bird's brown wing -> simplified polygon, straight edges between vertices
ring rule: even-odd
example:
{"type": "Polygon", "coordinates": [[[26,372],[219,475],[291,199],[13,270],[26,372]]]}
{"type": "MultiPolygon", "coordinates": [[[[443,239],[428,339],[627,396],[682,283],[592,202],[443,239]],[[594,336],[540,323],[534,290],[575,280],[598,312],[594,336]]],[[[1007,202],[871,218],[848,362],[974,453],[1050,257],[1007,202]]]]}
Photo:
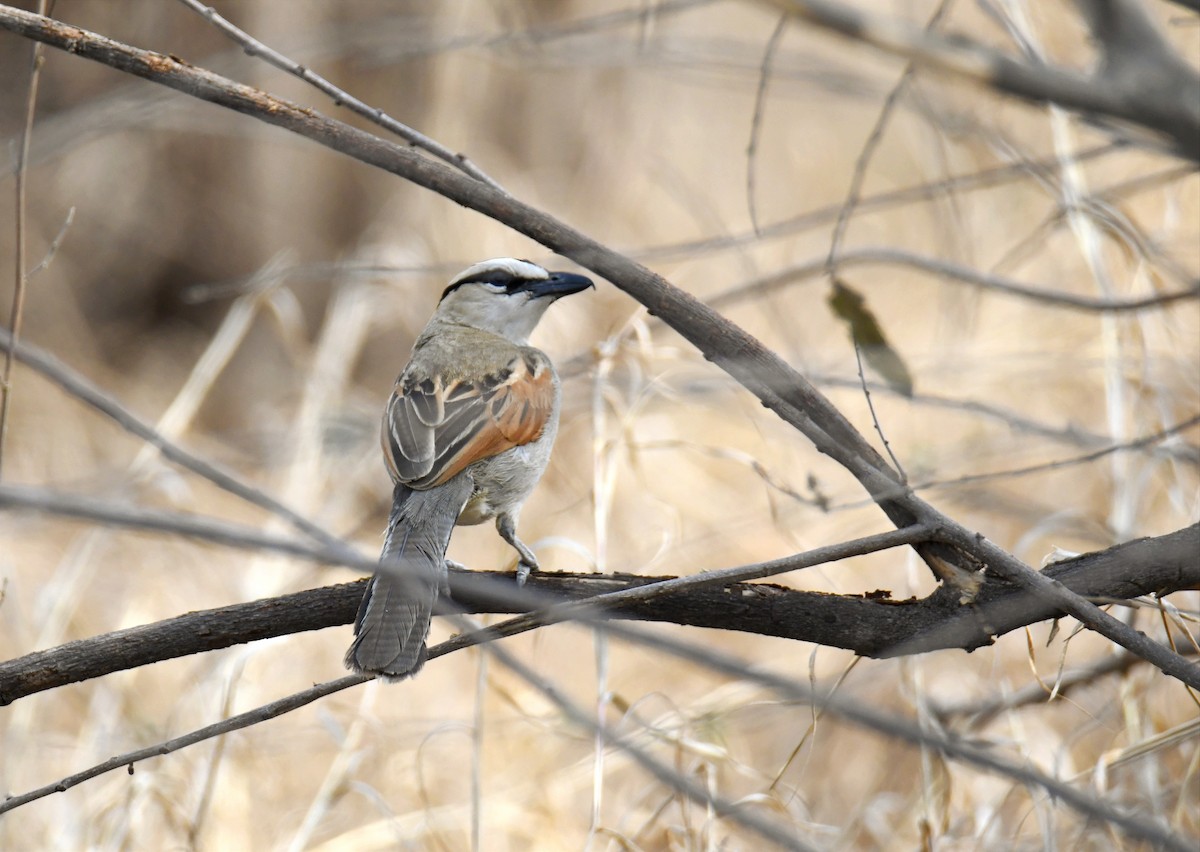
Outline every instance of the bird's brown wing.
{"type": "Polygon", "coordinates": [[[406,373],[399,377],[384,415],[381,438],[384,454],[393,479],[417,489],[431,488],[445,482],[473,463],[540,438],[552,413],[554,398],[553,373],[542,353],[524,351],[502,368],[474,382],[461,379],[446,382],[440,377],[417,378],[406,373]]]}

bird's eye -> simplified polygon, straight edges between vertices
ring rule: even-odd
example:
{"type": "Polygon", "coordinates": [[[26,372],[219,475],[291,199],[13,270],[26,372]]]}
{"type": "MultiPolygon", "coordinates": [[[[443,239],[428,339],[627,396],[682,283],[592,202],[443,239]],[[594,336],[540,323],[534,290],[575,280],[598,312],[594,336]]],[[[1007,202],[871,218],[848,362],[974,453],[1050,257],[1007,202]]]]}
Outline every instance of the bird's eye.
{"type": "Polygon", "coordinates": [[[490,292],[497,293],[508,293],[508,288],[506,285],[490,281],[483,281],[485,282],[480,282],[482,286],[490,292]]]}

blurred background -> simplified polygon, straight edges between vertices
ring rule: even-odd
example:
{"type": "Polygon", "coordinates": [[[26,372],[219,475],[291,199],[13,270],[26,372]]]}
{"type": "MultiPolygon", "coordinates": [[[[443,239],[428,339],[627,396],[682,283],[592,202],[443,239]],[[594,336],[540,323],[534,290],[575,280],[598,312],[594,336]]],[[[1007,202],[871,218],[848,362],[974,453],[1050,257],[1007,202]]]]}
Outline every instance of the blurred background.
{"type": "MultiPolygon", "coordinates": [[[[1191,286],[1200,270],[1200,181],[1186,163],[1144,148],[1122,148],[1081,121],[922,72],[903,84],[874,143],[868,143],[905,64],[794,22],[773,42],[779,13],[756,3],[242,1],[215,4],[236,25],[363,100],[468,157],[513,194],[644,263],[738,322],[814,380],[878,446],[845,325],[830,311],[822,268],[839,210],[862,181],[842,242],[841,278],[863,294],[916,384],[909,399],[869,375],[877,420],[909,477],[938,508],[1036,566],[1057,548],[1081,552],[1180,528],[1197,520],[1199,429],[1083,462],[1081,456],[1171,428],[1200,407],[1200,316],[1194,298],[1138,312],[1098,313],[1048,305],[964,284],[956,268],[1088,298],[1134,298],[1191,286]]],[[[26,268],[48,261],[29,281],[22,339],[50,352],[191,451],[217,462],[375,556],[391,493],[377,445],[378,419],[394,378],[450,276],[476,260],[505,254],[573,270],[530,240],[439,197],[285,132],[84,60],[48,49],[41,70],[25,185],[26,268]]],[[[0,817],[2,849],[755,849],[762,842],[742,827],[686,800],[577,727],[509,673],[472,650],[436,660],[412,683],[352,689],[275,720],[85,784],[0,817]]],[[[889,528],[852,479],[618,289],[601,286],[554,308],[534,336],[565,374],[564,415],[552,466],[522,515],[521,533],[549,570],[685,574],[755,562],[889,528]]],[[[506,642],[575,701],[709,789],[787,823],[818,848],[1091,848],[1120,840],[1035,791],[873,735],[740,681],[562,624],[506,642]]],[[[1197,737],[1163,737],[1196,717],[1197,702],[1179,683],[1142,664],[1049,697],[1058,675],[1105,659],[1111,645],[1066,623],[1009,634],[992,648],[881,662],[791,641],[663,626],[652,629],[720,648],[764,669],[961,733],[1193,835],[1200,829],[1197,737]],[[1030,704],[1008,699],[1039,680],[1046,691],[1030,704]]],[[[201,609],[353,579],[353,571],[11,512],[0,516],[0,659],[201,609]]],[[[159,664],[29,697],[0,710],[0,788],[15,794],[342,674],[349,626],[159,664]]],[[[15,368],[4,480],[287,531],[280,521],[176,467],[30,370],[15,368]]],[[[128,44],[161,51],[365,128],[319,92],[249,56],[182,3],[59,0],[54,16],[128,44]]],[[[1018,35],[1055,62],[1084,71],[1096,58],[1071,3],[876,3],[872,10],[953,31],[1012,53],[1018,35]]],[[[25,126],[32,43],[0,34],[0,257],[0,299],[7,322],[15,247],[15,158],[25,126]]],[[[898,550],[779,578],[801,589],[922,596],[936,587],[921,561],[898,550]]],[[[506,568],[512,551],[487,526],[457,530],[449,556],[474,568],[506,568]]],[[[1196,17],[1168,4],[1153,4],[1161,28],[1191,64],[1200,59],[1196,17]]],[[[1165,620],[1151,608],[1112,611],[1161,637],[1165,620]]],[[[1172,631],[1194,622],[1200,598],[1177,593],[1172,631]]]]}

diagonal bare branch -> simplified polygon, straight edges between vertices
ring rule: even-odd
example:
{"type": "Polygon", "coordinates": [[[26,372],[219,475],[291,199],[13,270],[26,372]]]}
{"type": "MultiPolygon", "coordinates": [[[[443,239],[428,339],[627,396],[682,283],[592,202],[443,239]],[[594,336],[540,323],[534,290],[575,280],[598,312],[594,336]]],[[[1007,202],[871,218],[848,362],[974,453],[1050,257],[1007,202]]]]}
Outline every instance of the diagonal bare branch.
{"type": "Polygon", "coordinates": [[[501,222],[600,275],[642,303],[761,400],[765,406],[802,432],[818,449],[850,471],[898,528],[920,523],[940,531],[941,541],[917,545],[918,552],[939,576],[964,572],[959,562],[986,568],[1078,619],[1083,624],[1150,661],[1167,674],[1200,688],[1200,667],[1136,631],[932,507],[898,482],[897,474],[853,425],[804,377],[747,332],[653,272],[542,211],[439,162],[286,101],[167,56],[147,51],[35,14],[0,5],[0,28],[158,83],[290,131],[399,176],[501,222]]]}
{"type": "Polygon", "coordinates": [[[331,549],[339,549],[354,559],[354,550],[339,538],[262,491],[246,483],[234,474],[180,447],[136,415],[108,393],[49,353],[27,342],[14,343],[9,332],[0,327],[0,350],[13,353],[18,360],[86,405],[106,416],[123,429],[155,448],[167,459],[211,482],[218,487],[289,522],[294,528],[331,549]]]}

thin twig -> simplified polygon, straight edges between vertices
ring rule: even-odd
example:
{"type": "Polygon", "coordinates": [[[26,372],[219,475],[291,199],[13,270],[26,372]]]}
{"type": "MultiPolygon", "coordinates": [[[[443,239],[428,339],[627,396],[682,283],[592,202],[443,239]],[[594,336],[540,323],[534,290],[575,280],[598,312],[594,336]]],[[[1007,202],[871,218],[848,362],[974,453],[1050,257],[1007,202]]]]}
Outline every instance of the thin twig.
{"type": "MultiPolygon", "coordinates": [[[[607,746],[621,751],[664,784],[694,801],[712,808],[716,814],[730,819],[782,848],[804,852],[813,849],[776,822],[765,818],[739,802],[717,795],[678,770],[655,758],[643,749],[564,696],[562,691],[496,642],[486,644],[487,653],[556,706],[571,722],[589,732],[607,746]]],[[[486,632],[467,618],[454,619],[461,627],[474,626],[477,632],[486,632]]],[[[598,625],[599,632],[607,632],[607,625],[598,625]]]]}
{"type": "MultiPolygon", "coordinates": [[[[9,333],[14,341],[20,339],[23,321],[27,282],[29,277],[26,267],[26,187],[28,158],[32,135],[44,48],[41,43],[35,43],[32,50],[23,129],[18,150],[15,174],[15,216],[14,287],[9,319],[9,333]]],[[[9,350],[5,355],[2,379],[0,377],[0,471],[2,471],[4,450],[6,443],[13,386],[13,374],[14,356],[9,350]]],[[[40,0],[38,10],[41,15],[48,14],[48,0],[40,0]]]]}
{"type": "MultiPolygon", "coordinates": [[[[1010,693],[998,694],[979,699],[974,699],[953,704],[934,705],[932,709],[936,716],[944,720],[958,718],[967,719],[972,726],[982,726],[999,714],[1032,704],[1045,704],[1052,698],[1042,683],[1035,681],[1010,693]]],[[[1056,680],[1056,696],[1062,696],[1079,687],[1086,687],[1100,678],[1110,674],[1123,673],[1144,662],[1141,658],[1126,651],[1119,651],[1100,658],[1091,664],[1062,673],[1056,680]]]]}
{"type": "MultiPolygon", "coordinates": [[[[889,92],[857,159],[843,206],[837,217],[831,237],[824,272],[832,285],[836,282],[839,269],[839,256],[847,228],[859,201],[869,165],[883,138],[884,132],[902,95],[913,78],[916,66],[910,62],[905,67],[899,79],[889,92]]],[[[884,431],[869,390],[862,358],[862,348],[856,335],[851,334],[856,358],[856,367],[862,393],[867,404],[873,427],[878,435],[902,483],[907,481],[907,476],[884,431]]],[[[942,0],[935,9],[925,28],[927,32],[932,31],[943,18],[952,0],[942,0]]]]}
{"type": "MultiPolygon", "coordinates": [[[[1075,200],[1077,206],[1104,224],[1148,262],[1158,265],[1174,280],[1184,284],[1186,293],[1200,289],[1200,281],[1144,233],[1131,218],[1116,205],[1116,201],[1126,199],[1144,190],[1157,189],[1164,184],[1178,181],[1195,172],[1195,167],[1189,164],[1174,164],[1169,167],[1123,180],[1075,200]]],[[[1068,211],[1061,200],[1061,192],[1054,191],[1055,208],[1031,229],[1029,233],[991,264],[989,272],[995,276],[1006,268],[1011,268],[1046,247],[1048,238],[1067,218],[1068,211]]],[[[1047,182],[1048,188],[1055,185],[1051,182],[1047,182]]]]}
{"type": "Polygon", "coordinates": [[[1143,819],[1073,786],[1043,773],[1024,762],[1017,762],[963,740],[929,730],[890,711],[876,710],[864,703],[848,699],[836,694],[819,695],[796,681],[750,667],[746,663],[709,647],[683,641],[671,636],[657,636],[643,629],[623,624],[607,623],[606,627],[614,636],[668,653],[693,663],[730,676],[754,681],[790,700],[821,707],[824,711],[877,733],[907,744],[933,749],[946,757],[1016,781],[1026,786],[1041,788],[1055,798],[1084,815],[1109,822],[1132,836],[1181,852],[1190,852],[1192,844],[1160,823],[1143,819]]]}
{"type": "MultiPolygon", "coordinates": [[[[1191,286],[1163,293],[1122,299],[1109,299],[1069,293],[1024,283],[996,274],[984,273],[975,268],[897,248],[867,247],[844,250],[836,257],[839,267],[892,264],[921,270],[981,289],[998,292],[1049,306],[1091,312],[1130,312],[1161,308],[1183,300],[1200,300],[1200,280],[1193,279],[1191,286]]],[[[314,263],[276,269],[267,274],[191,287],[183,296],[191,302],[241,295],[251,286],[268,286],[286,278],[324,282],[330,275],[368,277],[408,275],[436,275],[453,273],[470,262],[466,259],[418,267],[402,267],[345,263],[314,263]]],[[[1004,179],[1044,169],[1049,161],[998,167],[965,176],[860,198],[857,209],[875,211],[949,192],[988,187],[1004,179]]],[[[710,307],[720,308],[777,291],[825,272],[826,255],[770,273],[726,290],[706,300],[710,307]]],[[[751,234],[656,247],[632,252],[631,256],[646,261],[677,259],[702,252],[741,247],[755,236],[751,234]]],[[[764,238],[785,236],[833,221],[844,208],[844,201],[763,229],[764,238]]],[[[1108,145],[1079,152],[1074,158],[1079,163],[1120,149],[1116,146],[1108,145]]],[[[1141,176],[1096,193],[1105,198],[1142,184],[1141,176]]],[[[1151,176],[1157,180],[1192,172],[1191,167],[1175,166],[1151,176]]]]}
{"type": "MultiPolygon", "coordinates": [[[[807,211],[761,228],[761,232],[748,231],[649,247],[629,252],[632,257],[646,263],[691,259],[708,253],[738,249],[768,240],[790,238],[801,232],[823,226],[836,220],[844,206],[844,202],[837,202],[807,211]]],[[[964,192],[991,188],[1021,177],[1046,171],[1057,163],[1057,157],[1051,156],[1038,160],[1005,164],[914,186],[882,192],[861,198],[857,208],[861,211],[878,211],[927,200],[951,191],[964,192]]],[[[1074,158],[1080,162],[1088,162],[1127,149],[1127,144],[1111,141],[1078,151],[1074,158]]]]}
{"type": "Polygon", "coordinates": [[[164,533],[239,549],[259,550],[294,556],[321,564],[346,566],[373,573],[378,567],[378,560],[360,555],[349,545],[338,541],[335,546],[316,546],[300,542],[291,537],[263,533],[253,528],[191,514],[154,509],[118,503],[109,498],[98,499],[35,487],[0,485],[0,510],[41,512],[118,527],[164,533]]]}
{"type": "Polygon", "coordinates": [[[55,782],[20,795],[10,796],[0,803],[0,815],[29,803],[56,793],[63,792],[88,780],[124,767],[132,776],[135,763],[175,752],[188,746],[278,717],[326,696],[370,680],[366,676],[350,675],[300,692],[155,745],[127,752],[55,782]]]}
{"type": "Polygon", "coordinates": [[[1020,61],[960,36],[952,38],[929,32],[901,20],[873,15],[830,0],[770,0],[772,5],[820,27],[893,54],[1034,103],[1052,103],[1099,118],[1115,119],[1145,128],[1169,140],[1175,155],[1200,161],[1200,103],[1178,94],[1195,90],[1200,83],[1200,75],[1177,56],[1139,7],[1126,2],[1080,3],[1107,60],[1093,77],[1049,65],[1020,61]]]}
{"type": "MultiPolygon", "coordinates": [[[[883,138],[883,134],[900,99],[914,75],[916,68],[915,63],[909,62],[886,97],[873,126],[856,161],[844,202],[837,216],[831,236],[825,271],[826,275],[832,276],[837,270],[840,251],[849,222],[860,200],[868,166],[883,138]]],[[[932,32],[945,15],[952,0],[941,0],[924,28],[926,32],[932,32]]]]}
{"type": "Polygon", "coordinates": [[[349,554],[353,550],[340,539],[260,490],[244,482],[233,474],[181,448],[127,409],[113,397],[50,354],[28,343],[13,344],[8,332],[0,328],[0,348],[13,352],[18,360],[58,386],[65,392],[109,418],[123,429],[158,449],[165,458],[202,477],[220,488],[286,520],[309,537],[331,548],[344,548],[349,554]]]}
{"type": "Polygon", "coordinates": [[[178,0],[205,18],[224,34],[240,45],[247,55],[261,58],[270,64],[309,83],[333,99],[335,106],[344,106],[400,137],[413,146],[423,150],[474,178],[503,193],[503,187],[462,154],[452,151],[433,139],[391,117],[380,109],[368,105],[318,74],[281,54],[234,25],[216,12],[214,8],[195,0],[178,0]]]}
{"type": "Polygon", "coordinates": [[[862,392],[874,427],[892,463],[899,475],[900,483],[908,484],[908,478],[905,470],[900,461],[894,452],[878,418],[871,392],[867,381],[863,364],[861,348],[857,340],[852,340],[856,358],[856,365],[860,388],[862,392]]]}
{"type": "Polygon", "coordinates": [[[28,271],[27,280],[31,280],[50,266],[56,256],[67,233],[73,223],[77,207],[71,205],[58,232],[47,249],[41,260],[28,271]]]}
{"type": "MultiPolygon", "coordinates": [[[[1114,449],[1108,436],[1082,430],[1073,425],[1061,428],[1027,417],[1014,410],[979,400],[915,392],[912,396],[903,398],[910,404],[971,414],[999,423],[1016,432],[1041,437],[1061,444],[1098,449],[1114,449]]],[[[714,447],[683,440],[656,440],[638,442],[636,447],[648,449],[680,448],[717,458],[733,460],[748,465],[773,488],[800,502],[808,503],[830,511],[840,508],[798,493],[776,477],[751,455],[723,447],[714,447]]],[[[1141,445],[1115,448],[1136,451],[1148,451],[1194,466],[1200,466],[1200,447],[1180,443],[1165,446],[1141,445]]],[[[588,369],[593,357],[592,353],[585,353],[565,360],[559,368],[560,375],[565,379],[573,378],[588,369]]],[[[817,386],[856,389],[860,387],[859,379],[813,372],[810,377],[817,386]]],[[[900,392],[883,382],[867,382],[872,393],[887,393],[900,396],[900,392]]],[[[719,388],[728,384],[727,380],[717,379],[715,383],[719,388]]],[[[705,391],[713,385],[706,384],[693,385],[705,391]]],[[[856,500],[853,505],[864,505],[856,500]]]]}
{"type": "MultiPolygon", "coordinates": [[[[211,813],[216,790],[216,781],[226,754],[227,741],[222,738],[215,744],[205,767],[199,798],[192,816],[187,825],[188,844],[193,849],[199,846],[199,839],[204,829],[206,821],[211,813]]],[[[244,672],[245,657],[236,660],[225,684],[221,704],[220,715],[227,718],[230,714],[236,698],[238,682],[244,672]]]]}
{"type": "Polygon", "coordinates": [[[710,458],[735,462],[749,468],[769,488],[800,504],[817,508],[826,511],[829,506],[824,499],[803,494],[772,473],[763,462],[748,453],[728,447],[699,444],[693,441],[676,439],[632,441],[630,447],[640,453],[647,450],[685,450],[703,455],[710,458]]]}
{"type": "MultiPolygon", "coordinates": [[[[901,249],[881,247],[868,247],[846,251],[837,257],[838,267],[857,265],[898,265],[920,270],[984,290],[1026,299],[1052,307],[1098,313],[1121,313],[1163,308],[1180,301],[1200,299],[1200,279],[1187,288],[1145,296],[1117,299],[1080,295],[1024,284],[1002,276],[983,273],[975,268],[901,249]]],[[[826,270],[827,259],[819,258],[785,268],[721,292],[708,299],[707,303],[716,309],[776,291],[821,274],[826,270]]]]}
{"type": "Polygon", "coordinates": [[[1151,446],[1200,424],[1200,413],[1151,434],[1126,441],[1118,442],[1091,452],[1069,458],[992,472],[966,475],[952,479],[940,480],[931,480],[912,485],[914,490],[923,490],[1013,478],[1086,464],[1117,453],[1137,450],[1151,446]]]}
{"type": "Polygon", "coordinates": [[[756,91],[746,158],[746,190],[748,209],[753,231],[758,236],[761,232],[757,213],[756,194],[756,166],[758,146],[762,122],[765,112],[767,91],[772,69],[772,63],[786,29],[789,18],[786,14],[781,15],[764,49],[756,91]]]}
{"type": "MultiPolygon", "coordinates": [[[[930,480],[910,485],[914,492],[1024,476],[1081,465],[1121,452],[1130,452],[1147,448],[1200,424],[1200,413],[1151,434],[1127,441],[1112,443],[1093,451],[1068,458],[986,473],[970,474],[950,479],[930,480]]],[[[863,507],[873,503],[869,498],[828,505],[828,511],[837,511],[863,507]]]]}

